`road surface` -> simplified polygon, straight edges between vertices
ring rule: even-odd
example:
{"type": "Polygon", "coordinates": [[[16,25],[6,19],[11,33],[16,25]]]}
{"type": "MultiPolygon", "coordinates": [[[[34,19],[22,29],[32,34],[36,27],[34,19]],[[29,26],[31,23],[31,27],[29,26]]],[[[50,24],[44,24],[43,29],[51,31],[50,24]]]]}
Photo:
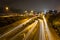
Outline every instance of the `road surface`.
{"type": "Polygon", "coordinates": [[[3,31],[1,32],[0,33],[0,40],[60,40],[58,36],[54,30],[52,29],[54,28],[50,28],[47,24],[47,22],[44,16],[43,15],[43,19],[38,19],[40,18],[34,19],[37,17],[28,18],[21,20],[9,25],[2,28],[0,28],[0,32],[1,30],[3,31]],[[31,22],[32,21],[34,22],[31,22]]]}

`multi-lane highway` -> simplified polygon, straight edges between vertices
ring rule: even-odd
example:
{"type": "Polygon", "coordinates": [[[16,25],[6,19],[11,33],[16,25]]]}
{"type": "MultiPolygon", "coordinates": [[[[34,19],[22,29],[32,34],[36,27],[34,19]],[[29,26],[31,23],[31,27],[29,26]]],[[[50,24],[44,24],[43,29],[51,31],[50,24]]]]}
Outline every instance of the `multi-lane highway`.
{"type": "Polygon", "coordinates": [[[37,18],[37,15],[36,17],[28,18],[21,20],[18,21],[14,23],[4,27],[0,28],[0,31],[2,30],[4,31],[0,32],[0,39],[1,40],[60,40],[58,36],[54,30],[52,29],[54,28],[50,28],[47,23],[46,19],[43,15],[42,18],[43,19],[37,18]]]}

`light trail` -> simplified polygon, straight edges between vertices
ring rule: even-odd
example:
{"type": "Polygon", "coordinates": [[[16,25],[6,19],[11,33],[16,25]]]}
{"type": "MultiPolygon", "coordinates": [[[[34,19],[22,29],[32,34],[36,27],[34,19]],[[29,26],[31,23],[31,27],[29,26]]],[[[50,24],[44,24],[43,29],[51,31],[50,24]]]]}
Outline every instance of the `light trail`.
{"type": "Polygon", "coordinates": [[[45,18],[43,14],[43,18],[45,27],[46,34],[47,32],[46,37],[47,37],[46,40],[54,40],[52,35],[49,29],[45,18]]]}
{"type": "Polygon", "coordinates": [[[6,33],[1,36],[0,35],[0,40],[2,37],[2,39],[6,37],[11,36],[11,34],[14,34],[18,32],[19,28],[23,27],[23,25],[27,25],[25,24],[29,22],[34,18],[32,18],[23,23],[19,25],[13,29],[6,33]]]}
{"type": "Polygon", "coordinates": [[[45,36],[45,32],[44,29],[45,31],[44,26],[43,20],[39,19],[40,25],[40,30],[39,34],[40,32],[39,36],[39,40],[46,40],[45,36]]]}
{"type": "MultiPolygon", "coordinates": [[[[25,31],[30,30],[27,34],[24,34],[24,40],[25,40],[28,35],[29,34],[30,34],[36,25],[33,24],[37,24],[37,21],[35,21],[35,22],[27,27],[22,31],[20,32],[9,40],[14,40],[20,35],[24,33],[25,31]],[[27,36],[26,37],[26,35],[27,35],[27,36]]],[[[21,38],[21,40],[22,40],[22,39],[21,38]]]]}
{"type": "Polygon", "coordinates": [[[27,40],[27,39],[31,33],[32,33],[38,22],[37,20],[32,27],[23,39],[23,40],[27,40]]]}
{"type": "Polygon", "coordinates": [[[1,17],[14,17],[16,15],[6,15],[4,16],[0,16],[1,17]]]}

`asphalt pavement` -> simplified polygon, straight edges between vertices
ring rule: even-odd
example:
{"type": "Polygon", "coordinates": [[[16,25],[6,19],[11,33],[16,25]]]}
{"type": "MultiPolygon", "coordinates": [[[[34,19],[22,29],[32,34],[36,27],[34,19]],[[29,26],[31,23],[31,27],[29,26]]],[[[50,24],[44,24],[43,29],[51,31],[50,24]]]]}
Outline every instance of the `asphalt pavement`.
{"type": "Polygon", "coordinates": [[[36,19],[35,18],[37,17],[33,17],[31,18],[27,18],[16,22],[12,24],[6,26],[2,28],[0,28],[0,31],[2,30],[2,32],[0,32],[0,35],[1,33],[0,38],[0,40],[60,40],[58,37],[59,36],[53,36],[58,34],[55,34],[55,31],[51,28],[49,27],[45,18],[44,16],[43,19],[38,19],[40,18],[36,19]],[[31,24],[32,19],[33,21],[31,24]],[[27,26],[26,27],[26,25],[27,25],[27,26]],[[53,31],[52,32],[52,30],[53,30],[53,31]]]}

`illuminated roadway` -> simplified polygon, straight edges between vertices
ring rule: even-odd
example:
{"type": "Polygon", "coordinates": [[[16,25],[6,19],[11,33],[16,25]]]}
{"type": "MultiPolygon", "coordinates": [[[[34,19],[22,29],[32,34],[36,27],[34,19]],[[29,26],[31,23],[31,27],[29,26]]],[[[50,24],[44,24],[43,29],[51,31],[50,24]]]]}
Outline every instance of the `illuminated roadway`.
{"type": "MultiPolygon", "coordinates": [[[[60,40],[57,35],[57,34],[55,34],[54,30],[51,28],[48,27],[45,17],[43,16],[42,18],[44,19],[40,19],[38,18],[38,19],[35,19],[37,17],[27,18],[23,20],[21,20],[17,22],[10,25],[8,25],[8,27],[7,26],[3,28],[2,29],[6,29],[1,33],[1,35],[0,35],[0,40],[60,40]],[[35,20],[32,23],[28,23],[31,22],[31,20],[35,20]],[[18,24],[17,26],[16,24],[18,24]],[[11,25],[13,25],[12,27],[11,25]],[[28,25],[28,24],[30,24],[28,25]],[[7,28],[9,28],[7,29],[7,28]],[[27,25],[27,26],[26,25],[27,25]],[[51,31],[52,30],[52,31],[51,31]],[[56,35],[56,36],[55,36],[56,35]]],[[[0,30],[1,30],[1,27],[0,30]]]]}

